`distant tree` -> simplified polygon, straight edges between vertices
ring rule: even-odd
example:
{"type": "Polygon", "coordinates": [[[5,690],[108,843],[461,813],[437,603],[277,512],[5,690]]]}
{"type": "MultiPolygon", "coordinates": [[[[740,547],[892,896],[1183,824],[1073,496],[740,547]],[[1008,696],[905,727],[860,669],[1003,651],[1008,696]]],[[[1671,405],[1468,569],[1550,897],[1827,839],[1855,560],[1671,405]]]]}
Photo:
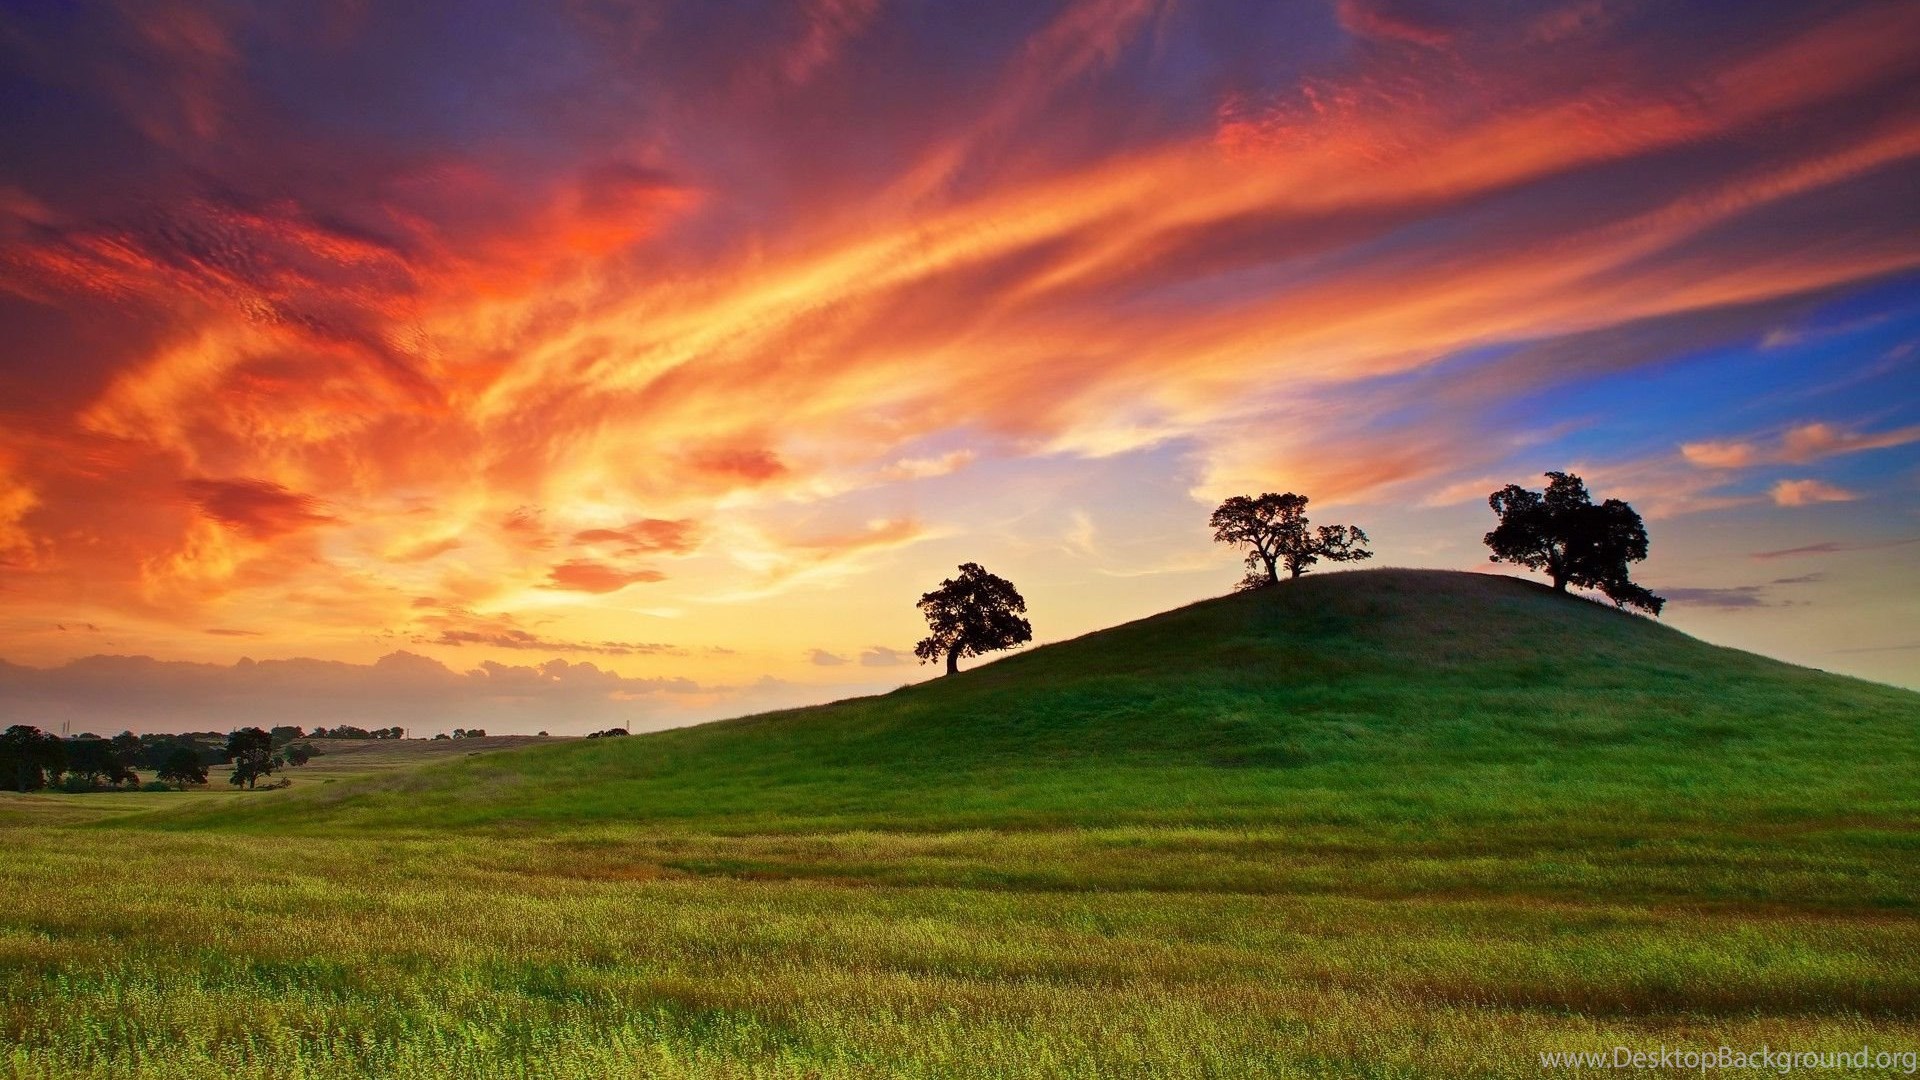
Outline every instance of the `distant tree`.
{"type": "Polygon", "coordinates": [[[229,783],[235,786],[243,786],[250,790],[254,789],[259,779],[269,775],[284,765],[284,759],[265,750],[250,749],[239,752],[232,760],[233,769],[228,778],[229,783]]]}
{"type": "Polygon", "coordinates": [[[30,725],[12,725],[0,734],[0,790],[31,791],[38,790],[55,782],[66,766],[65,746],[60,738],[30,725]]]}
{"type": "Polygon", "coordinates": [[[605,730],[592,732],[586,737],[590,739],[601,738],[622,737],[630,735],[628,729],[621,727],[614,727],[605,730]]]}
{"type": "Polygon", "coordinates": [[[159,780],[183,786],[205,784],[208,779],[208,771],[199,754],[192,746],[185,743],[175,743],[166,752],[166,756],[158,768],[156,775],[159,780]]]}
{"type": "Polygon", "coordinates": [[[444,732],[440,732],[431,737],[433,741],[437,741],[450,740],[451,736],[444,732]]]}
{"type": "Polygon", "coordinates": [[[302,727],[298,725],[281,725],[270,728],[270,736],[273,747],[283,746],[304,737],[305,733],[302,727]]]}
{"type": "Polygon", "coordinates": [[[281,752],[288,766],[297,767],[303,766],[309,762],[314,755],[313,747],[304,743],[294,743],[289,745],[281,752]]]}
{"type": "Polygon", "coordinates": [[[1210,520],[1216,542],[1247,546],[1247,574],[1239,586],[1244,589],[1279,583],[1278,567],[1285,565],[1290,578],[1297,578],[1320,559],[1339,562],[1371,559],[1368,536],[1357,526],[1335,525],[1310,528],[1305,512],[1309,498],[1289,492],[1284,494],[1264,493],[1256,497],[1234,496],[1224,501],[1213,513],[1210,520]]]}
{"type": "Polygon", "coordinates": [[[114,741],[95,737],[81,737],[67,741],[65,748],[66,756],[66,770],[71,786],[82,788],[97,787],[103,783],[112,786],[138,782],[138,777],[121,749],[114,741]]]}
{"type": "Polygon", "coordinates": [[[959,659],[1014,647],[1032,640],[1031,624],[1022,615],[1027,611],[1025,601],[1011,582],[987,571],[978,563],[961,564],[958,577],[943,580],[940,587],[923,595],[917,605],[927,619],[932,633],[916,645],[914,654],[924,662],[933,662],[944,656],[948,676],[957,673],[959,659]]]}
{"type": "Polygon", "coordinates": [[[228,734],[225,749],[227,757],[230,761],[247,752],[256,751],[271,753],[273,746],[271,735],[264,729],[257,727],[251,727],[234,730],[228,734]]]}
{"type": "Polygon", "coordinates": [[[1625,502],[1612,498],[1596,506],[1580,477],[1571,473],[1547,472],[1549,484],[1543,493],[1511,484],[1489,495],[1489,504],[1498,517],[1498,526],[1483,537],[1492,552],[1489,561],[1506,562],[1546,571],[1557,591],[1565,592],[1569,586],[1599,590],[1618,607],[1637,607],[1658,616],[1665,600],[1629,580],[1628,563],[1646,559],[1650,545],[1641,517],[1625,502]]]}
{"type": "Polygon", "coordinates": [[[234,767],[229,779],[230,784],[253,789],[260,778],[271,774],[285,760],[274,757],[271,734],[258,726],[231,731],[226,744],[227,761],[234,767]]]}
{"type": "Polygon", "coordinates": [[[545,729],[538,732],[538,737],[549,737],[549,733],[545,729]]]}

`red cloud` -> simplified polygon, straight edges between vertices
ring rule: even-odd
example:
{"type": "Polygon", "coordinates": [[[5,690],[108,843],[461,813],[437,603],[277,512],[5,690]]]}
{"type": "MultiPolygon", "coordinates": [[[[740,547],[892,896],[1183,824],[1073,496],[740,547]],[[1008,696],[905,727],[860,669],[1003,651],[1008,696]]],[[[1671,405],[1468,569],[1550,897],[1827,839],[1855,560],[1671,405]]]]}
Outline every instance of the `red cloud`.
{"type": "Polygon", "coordinates": [[[655,570],[647,569],[628,571],[602,563],[581,559],[574,559],[552,568],[544,588],[595,593],[615,592],[632,584],[664,581],[665,575],[655,570]]]}
{"type": "Polygon", "coordinates": [[[1440,47],[1449,43],[1453,34],[1432,16],[1401,0],[1337,0],[1336,13],[1342,27],[1357,36],[1408,42],[1429,47],[1440,47]]]}
{"type": "Polygon", "coordinates": [[[755,483],[764,482],[785,474],[789,469],[772,451],[762,448],[725,448],[705,451],[692,456],[688,461],[698,472],[725,479],[755,483]]]}
{"type": "Polygon", "coordinates": [[[188,497],[204,515],[254,539],[265,540],[338,520],[319,511],[320,499],[292,491],[277,483],[258,479],[190,479],[181,483],[188,497]]]}
{"type": "Polygon", "coordinates": [[[616,529],[601,528],[585,530],[575,534],[574,542],[584,544],[621,544],[625,553],[664,552],[683,555],[698,545],[698,532],[696,523],[689,519],[670,520],[649,518],[637,521],[616,529]]]}

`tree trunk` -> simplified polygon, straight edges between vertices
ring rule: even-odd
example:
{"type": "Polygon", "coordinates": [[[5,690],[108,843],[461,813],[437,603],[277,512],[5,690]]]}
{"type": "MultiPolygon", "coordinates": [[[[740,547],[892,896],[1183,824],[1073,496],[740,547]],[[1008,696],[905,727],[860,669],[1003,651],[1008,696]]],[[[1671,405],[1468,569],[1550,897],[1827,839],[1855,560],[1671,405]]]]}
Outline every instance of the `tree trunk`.
{"type": "Polygon", "coordinates": [[[1300,577],[1304,571],[1301,565],[1290,564],[1290,579],[1296,579],[1300,577]]]}
{"type": "Polygon", "coordinates": [[[1277,573],[1277,559],[1262,556],[1269,576],[1269,585],[1277,585],[1280,580],[1277,573]]]}
{"type": "Polygon", "coordinates": [[[952,675],[957,674],[958,670],[958,661],[962,647],[958,644],[949,649],[947,656],[947,666],[946,675],[952,675]]]}

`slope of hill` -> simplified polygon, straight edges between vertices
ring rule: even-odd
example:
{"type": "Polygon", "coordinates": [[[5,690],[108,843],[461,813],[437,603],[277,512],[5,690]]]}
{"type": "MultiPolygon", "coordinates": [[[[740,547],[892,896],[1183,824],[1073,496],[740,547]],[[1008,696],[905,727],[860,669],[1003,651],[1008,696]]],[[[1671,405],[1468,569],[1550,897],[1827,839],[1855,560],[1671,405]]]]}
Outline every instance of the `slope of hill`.
{"type": "Polygon", "coordinates": [[[35,794],[0,819],[0,1048],[17,1076],[716,1076],[1539,1077],[1544,1053],[1730,1047],[1849,1051],[1920,1046],[1920,751],[1920,696],[1711,647],[1655,624],[1511,579],[1372,570],[1311,577],[1274,590],[1211,601],[882,696],[647,736],[527,747],[280,791],[169,798],[174,809],[69,825],[67,796],[35,794]]]}
{"type": "Polygon", "coordinates": [[[234,828],[446,827],[620,820],[730,832],[1043,826],[1053,824],[1428,824],[1549,820],[1589,814],[1616,820],[1796,820],[1847,814],[1909,814],[1916,809],[1906,777],[1920,761],[1920,695],[1710,646],[1655,622],[1503,576],[1387,569],[1310,576],[1277,588],[1215,599],[882,695],[650,735],[534,748],[162,817],[153,824],[234,828]]]}

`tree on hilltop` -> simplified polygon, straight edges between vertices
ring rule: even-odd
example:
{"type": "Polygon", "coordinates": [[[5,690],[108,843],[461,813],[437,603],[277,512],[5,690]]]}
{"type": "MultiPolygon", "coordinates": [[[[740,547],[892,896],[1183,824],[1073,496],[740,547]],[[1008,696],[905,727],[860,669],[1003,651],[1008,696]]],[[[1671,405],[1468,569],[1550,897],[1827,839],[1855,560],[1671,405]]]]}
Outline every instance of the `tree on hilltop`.
{"type": "Polygon", "coordinates": [[[1626,503],[1615,498],[1595,505],[1581,478],[1571,473],[1547,472],[1549,484],[1543,493],[1511,484],[1489,495],[1489,504],[1500,520],[1496,528],[1485,535],[1484,541],[1491,550],[1490,561],[1511,563],[1547,572],[1556,591],[1566,592],[1569,585],[1598,590],[1618,607],[1636,607],[1658,616],[1665,600],[1629,580],[1628,563],[1646,559],[1650,545],[1641,517],[1626,503]]]}
{"type": "Polygon", "coordinates": [[[1279,583],[1278,567],[1285,565],[1289,578],[1298,578],[1320,559],[1338,562],[1366,560],[1372,557],[1366,532],[1354,525],[1330,525],[1311,528],[1305,513],[1309,498],[1295,493],[1268,493],[1256,497],[1236,496],[1228,498],[1213,513],[1210,520],[1216,542],[1248,546],[1247,575],[1238,586],[1245,590],[1279,583]]]}
{"type": "Polygon", "coordinates": [[[944,656],[948,676],[957,673],[959,659],[1014,647],[1032,640],[1031,624],[1024,617],[1026,602],[1011,582],[987,571],[980,564],[970,562],[960,565],[958,577],[943,580],[940,587],[923,595],[916,605],[926,617],[932,633],[915,646],[915,655],[923,662],[933,662],[944,656]]]}

